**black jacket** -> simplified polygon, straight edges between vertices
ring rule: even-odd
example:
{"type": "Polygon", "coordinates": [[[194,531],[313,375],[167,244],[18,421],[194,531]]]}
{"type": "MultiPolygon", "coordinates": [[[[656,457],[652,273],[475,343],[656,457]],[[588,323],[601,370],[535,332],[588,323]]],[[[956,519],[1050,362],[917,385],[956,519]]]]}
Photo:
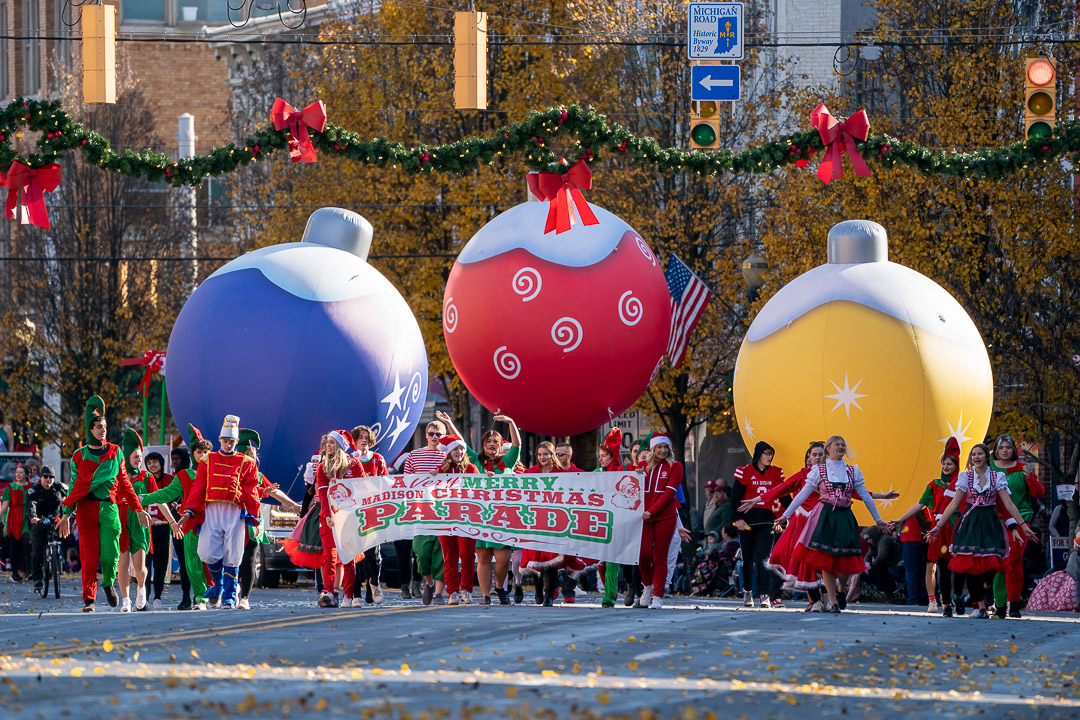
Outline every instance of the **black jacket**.
{"type": "Polygon", "coordinates": [[[50,488],[46,489],[39,483],[34,484],[28,491],[28,498],[30,505],[30,517],[42,519],[57,518],[61,513],[61,505],[68,491],[59,481],[54,481],[50,488]]]}

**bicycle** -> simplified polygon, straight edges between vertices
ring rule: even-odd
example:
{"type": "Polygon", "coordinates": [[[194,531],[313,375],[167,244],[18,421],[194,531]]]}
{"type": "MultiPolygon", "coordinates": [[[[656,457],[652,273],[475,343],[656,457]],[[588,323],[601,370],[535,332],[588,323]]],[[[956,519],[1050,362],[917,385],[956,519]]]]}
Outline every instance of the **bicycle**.
{"type": "Polygon", "coordinates": [[[54,593],[56,600],[60,598],[61,545],[56,526],[52,519],[46,519],[42,521],[48,528],[48,540],[43,561],[43,583],[41,592],[42,598],[47,598],[49,593],[49,586],[50,578],[53,582],[54,593]]]}

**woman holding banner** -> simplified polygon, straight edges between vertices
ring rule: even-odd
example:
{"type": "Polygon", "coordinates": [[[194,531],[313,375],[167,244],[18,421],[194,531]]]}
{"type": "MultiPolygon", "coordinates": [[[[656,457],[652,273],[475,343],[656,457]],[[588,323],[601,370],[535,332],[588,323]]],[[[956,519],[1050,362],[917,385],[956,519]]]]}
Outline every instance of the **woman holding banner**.
{"type": "Polygon", "coordinates": [[[326,608],[339,606],[336,590],[336,577],[338,568],[344,564],[342,608],[359,605],[359,599],[354,597],[356,570],[352,557],[343,562],[339,556],[333,532],[332,510],[327,492],[331,484],[340,479],[363,477],[368,474],[359,460],[351,456],[356,447],[351,434],[345,430],[335,430],[328,435],[329,441],[325,444],[323,461],[316,468],[315,495],[319,506],[318,511],[322,521],[321,525],[323,589],[318,598],[318,606],[326,608]]]}
{"type": "MultiPolygon", "coordinates": [[[[365,476],[389,476],[387,465],[383,457],[372,449],[377,439],[375,431],[366,425],[354,426],[352,433],[355,443],[355,451],[353,455],[362,465],[365,476]]],[[[366,589],[365,598],[368,603],[382,604],[383,596],[380,585],[381,557],[381,549],[377,546],[364,554],[363,558],[357,561],[356,576],[360,589],[366,589]]]]}
{"type": "Polygon", "coordinates": [[[672,457],[669,437],[655,434],[650,441],[650,452],[644,470],[644,505],[642,535],[639,563],[644,589],[637,607],[643,608],[660,609],[667,579],[668,552],[675,531],[677,514],[676,495],[683,478],[683,465],[672,457]]]}
{"type": "MultiPolygon", "coordinates": [[[[471,600],[476,543],[475,539],[443,534],[439,539],[444,561],[444,583],[449,596],[449,605],[469,604],[471,600]]],[[[466,460],[466,444],[456,432],[448,417],[439,417],[449,427],[451,434],[443,436],[439,441],[446,455],[440,468],[431,474],[450,474],[454,475],[471,474],[479,474],[477,466],[466,460]]]]}

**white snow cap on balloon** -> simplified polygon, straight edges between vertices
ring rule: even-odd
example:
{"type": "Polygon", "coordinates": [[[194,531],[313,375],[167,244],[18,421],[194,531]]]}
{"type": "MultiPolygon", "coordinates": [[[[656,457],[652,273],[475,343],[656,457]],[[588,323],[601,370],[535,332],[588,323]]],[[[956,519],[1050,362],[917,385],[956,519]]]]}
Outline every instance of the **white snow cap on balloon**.
{"type": "Polygon", "coordinates": [[[888,242],[886,230],[878,223],[865,220],[853,220],[835,224],[828,234],[828,262],[806,273],[779,290],[757,315],[747,334],[748,341],[760,340],[789,325],[804,314],[833,301],[848,301],[864,305],[925,330],[960,342],[973,341],[982,342],[977,330],[964,310],[946,290],[916,271],[888,260],[888,242]]]}

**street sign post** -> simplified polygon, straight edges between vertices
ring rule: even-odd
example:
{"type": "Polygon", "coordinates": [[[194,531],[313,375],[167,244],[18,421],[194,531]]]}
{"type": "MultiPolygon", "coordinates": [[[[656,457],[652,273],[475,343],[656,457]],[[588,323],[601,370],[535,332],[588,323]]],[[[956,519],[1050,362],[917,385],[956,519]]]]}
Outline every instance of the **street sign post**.
{"type": "Polygon", "coordinates": [[[691,67],[692,75],[691,101],[740,101],[741,83],[740,67],[736,65],[695,65],[691,67]]]}
{"type": "Polygon", "coordinates": [[[742,2],[690,2],[688,6],[688,55],[690,59],[711,60],[739,60],[744,58],[744,10],[742,2]]]}

